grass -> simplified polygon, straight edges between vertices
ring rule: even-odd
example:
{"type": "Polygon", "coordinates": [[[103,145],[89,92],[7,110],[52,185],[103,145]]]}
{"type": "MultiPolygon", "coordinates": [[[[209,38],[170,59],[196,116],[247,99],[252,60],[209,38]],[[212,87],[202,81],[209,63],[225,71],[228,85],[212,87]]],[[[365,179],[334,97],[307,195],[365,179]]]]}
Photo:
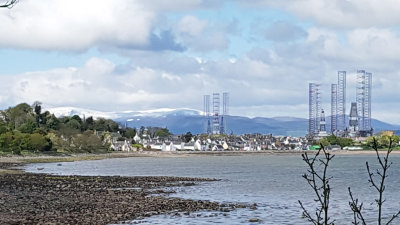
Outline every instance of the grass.
{"type": "Polygon", "coordinates": [[[24,173],[23,171],[19,170],[2,169],[1,169],[0,170],[0,177],[1,175],[16,174],[20,174],[24,173]]]}
{"type": "Polygon", "coordinates": [[[113,158],[123,158],[137,156],[136,154],[128,153],[110,153],[96,154],[87,153],[83,154],[69,155],[62,156],[58,156],[38,155],[35,157],[24,158],[20,158],[20,161],[24,163],[46,163],[65,162],[83,161],[90,160],[99,160],[113,158]]]}

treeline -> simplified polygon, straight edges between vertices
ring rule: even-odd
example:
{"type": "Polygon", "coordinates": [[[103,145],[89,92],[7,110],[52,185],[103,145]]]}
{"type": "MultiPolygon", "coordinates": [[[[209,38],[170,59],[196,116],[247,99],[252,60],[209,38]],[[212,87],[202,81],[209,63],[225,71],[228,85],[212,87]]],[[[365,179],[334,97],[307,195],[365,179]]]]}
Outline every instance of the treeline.
{"type": "Polygon", "coordinates": [[[395,135],[386,135],[367,137],[366,141],[360,142],[356,142],[352,139],[350,138],[338,137],[334,135],[331,135],[327,137],[314,142],[313,144],[316,144],[325,146],[334,145],[338,145],[342,148],[344,147],[356,145],[361,147],[364,149],[373,149],[375,144],[378,149],[388,148],[390,143],[390,140],[392,140],[393,148],[397,150],[399,147],[398,145],[400,141],[400,137],[395,135]]]}
{"type": "Polygon", "coordinates": [[[53,114],[47,111],[42,112],[42,107],[40,102],[36,102],[31,106],[23,102],[15,107],[11,107],[6,110],[0,111],[0,151],[18,154],[24,151],[35,152],[45,152],[49,151],[68,152],[101,152],[109,150],[103,141],[103,137],[98,135],[93,131],[105,131],[105,133],[118,132],[127,138],[132,137],[136,134],[136,130],[130,128],[120,129],[119,124],[112,120],[103,118],[93,119],[94,117],[82,118],[77,115],[58,118],[53,114]]]}
{"type": "Polygon", "coordinates": [[[324,145],[323,146],[335,145],[339,145],[342,148],[348,146],[352,146],[354,143],[353,139],[349,138],[339,137],[332,134],[332,135],[329,136],[325,138],[320,139],[318,142],[312,144],[324,145]]]}

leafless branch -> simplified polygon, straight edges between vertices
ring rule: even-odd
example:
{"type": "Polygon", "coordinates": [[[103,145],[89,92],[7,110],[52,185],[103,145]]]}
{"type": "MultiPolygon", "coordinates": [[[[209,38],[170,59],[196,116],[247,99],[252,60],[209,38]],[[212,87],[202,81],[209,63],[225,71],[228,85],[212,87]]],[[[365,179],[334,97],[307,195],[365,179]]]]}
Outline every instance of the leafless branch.
{"type": "MultiPolygon", "coordinates": [[[[388,149],[385,156],[383,157],[379,154],[378,147],[378,142],[375,137],[373,140],[373,148],[376,154],[378,163],[380,168],[377,169],[375,175],[371,170],[367,161],[366,166],[369,178],[368,181],[375,190],[379,193],[379,197],[375,201],[378,206],[378,224],[381,225],[382,223],[382,205],[386,200],[382,197],[385,190],[385,179],[388,177],[387,172],[392,164],[389,160],[389,156],[393,149],[394,141],[391,137],[389,140],[389,144],[388,149]]],[[[353,195],[349,186],[349,195],[351,200],[349,203],[350,207],[353,212],[354,216],[354,220],[353,224],[359,224],[358,219],[365,225],[365,221],[362,214],[362,209],[363,203],[358,204],[358,199],[354,199],[353,195]]],[[[395,219],[400,215],[400,211],[393,215],[392,215],[391,219],[385,224],[388,225],[395,219]]]]}
{"type": "Polygon", "coordinates": [[[329,182],[332,177],[327,177],[327,171],[329,166],[329,162],[333,159],[334,155],[332,155],[325,150],[324,146],[321,145],[321,149],[312,157],[308,157],[310,156],[306,153],[302,154],[303,161],[308,165],[307,173],[302,176],[307,182],[314,192],[317,199],[313,199],[319,204],[315,212],[315,217],[314,219],[306,209],[299,199],[299,203],[303,211],[303,216],[311,222],[316,225],[330,225],[334,223],[334,221],[330,221],[330,218],[328,213],[329,207],[330,192],[331,190],[329,182]],[[320,155],[322,151],[322,159],[318,158],[320,155]],[[322,171],[317,170],[320,167],[322,167],[322,171]]]}
{"type": "Polygon", "coordinates": [[[348,187],[349,195],[351,199],[351,202],[349,202],[350,207],[353,212],[354,217],[354,221],[353,224],[356,225],[361,224],[356,220],[358,219],[360,220],[362,225],[366,225],[366,223],[361,212],[362,211],[363,203],[358,204],[358,199],[354,199],[352,192],[350,187],[348,187]]]}
{"type": "Polygon", "coordinates": [[[4,2],[6,3],[0,4],[0,8],[11,8],[20,0],[12,0],[8,1],[4,2]]]}

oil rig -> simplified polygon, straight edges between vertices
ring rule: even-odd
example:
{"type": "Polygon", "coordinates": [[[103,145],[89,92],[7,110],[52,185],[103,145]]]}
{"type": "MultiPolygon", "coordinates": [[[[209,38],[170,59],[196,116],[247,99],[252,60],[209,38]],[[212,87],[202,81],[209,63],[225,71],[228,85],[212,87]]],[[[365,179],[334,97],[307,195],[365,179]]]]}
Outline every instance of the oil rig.
{"type": "Polygon", "coordinates": [[[229,92],[222,92],[222,112],[221,114],[220,101],[220,93],[212,93],[212,113],[210,111],[211,95],[204,95],[204,114],[206,123],[206,134],[227,134],[227,119],[229,112],[229,92]]]}
{"type": "MultiPolygon", "coordinates": [[[[373,135],[373,129],[371,125],[371,99],[372,73],[362,70],[358,70],[356,74],[356,99],[351,103],[350,112],[346,118],[346,71],[338,71],[337,78],[337,83],[331,84],[331,96],[330,100],[331,100],[330,134],[343,137],[367,137],[373,135]]],[[[321,84],[317,83],[309,83],[309,111],[308,136],[312,138],[322,138],[329,135],[326,129],[325,113],[321,105],[321,84]]]]}

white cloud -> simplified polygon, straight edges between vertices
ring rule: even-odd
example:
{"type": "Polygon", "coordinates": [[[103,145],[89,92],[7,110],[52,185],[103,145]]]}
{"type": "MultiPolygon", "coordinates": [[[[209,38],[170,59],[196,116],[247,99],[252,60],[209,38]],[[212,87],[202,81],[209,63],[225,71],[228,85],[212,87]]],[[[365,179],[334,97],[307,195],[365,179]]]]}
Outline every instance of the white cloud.
{"type": "Polygon", "coordinates": [[[199,52],[206,52],[216,50],[224,50],[228,48],[230,43],[228,36],[231,32],[232,28],[231,24],[225,24],[213,23],[207,20],[203,20],[191,15],[186,15],[175,24],[177,25],[173,25],[175,33],[179,37],[181,41],[192,49],[199,52]]]}
{"type": "Polygon", "coordinates": [[[0,31],[0,46],[10,48],[22,48],[46,50],[55,50],[80,51],[85,50],[93,46],[106,45],[123,47],[144,48],[150,45],[152,31],[159,19],[164,13],[168,12],[184,10],[189,10],[210,5],[210,4],[202,0],[176,0],[168,1],[152,0],[148,1],[134,0],[87,0],[83,1],[77,0],[43,0],[39,2],[32,0],[20,1],[12,10],[0,10],[0,19],[2,27],[0,31]]]}
{"type": "Polygon", "coordinates": [[[178,22],[176,30],[181,33],[185,33],[192,36],[196,36],[202,34],[204,30],[208,25],[208,21],[204,20],[201,20],[194,16],[190,15],[186,15],[178,22]]]}
{"type": "Polygon", "coordinates": [[[61,0],[44,0],[39,2],[32,0],[20,1],[12,10],[2,10],[0,13],[0,19],[2,22],[2,28],[0,31],[0,45],[4,47],[29,48],[48,50],[83,50],[91,46],[98,44],[133,45],[146,45],[152,24],[156,16],[155,12],[150,9],[143,7],[139,1],[133,0],[84,0],[86,1],[72,0],[67,1],[61,0]]]}
{"type": "Polygon", "coordinates": [[[243,4],[253,7],[257,7],[264,6],[282,8],[295,14],[304,19],[310,19],[320,25],[325,26],[341,28],[366,28],[376,26],[395,26],[400,23],[400,5],[397,0],[316,0],[283,0],[279,1],[273,0],[263,0],[247,1],[242,1],[243,4]]]}

